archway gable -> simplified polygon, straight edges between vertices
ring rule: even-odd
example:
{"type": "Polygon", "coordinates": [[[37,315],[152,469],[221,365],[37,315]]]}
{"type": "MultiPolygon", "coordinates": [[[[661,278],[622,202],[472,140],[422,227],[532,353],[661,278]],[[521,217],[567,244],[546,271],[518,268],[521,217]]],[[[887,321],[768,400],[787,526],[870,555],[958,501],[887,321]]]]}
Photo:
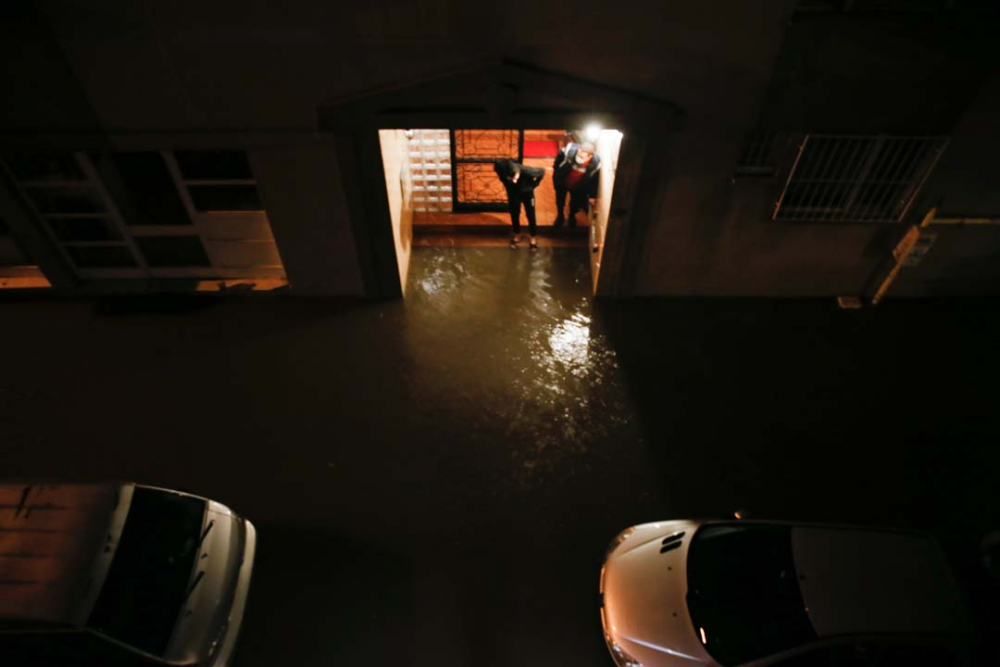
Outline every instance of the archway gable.
{"type": "Polygon", "coordinates": [[[543,126],[547,122],[556,122],[556,126],[568,126],[567,121],[594,121],[634,132],[643,132],[654,124],[660,131],[676,129],[682,115],[681,109],[672,103],[506,60],[494,63],[487,63],[398,86],[378,88],[321,105],[318,114],[319,129],[332,131],[378,126],[415,127],[422,124],[414,121],[448,117],[450,127],[499,127],[516,120],[523,125],[543,126]],[[408,121],[403,125],[393,124],[408,121]]]}

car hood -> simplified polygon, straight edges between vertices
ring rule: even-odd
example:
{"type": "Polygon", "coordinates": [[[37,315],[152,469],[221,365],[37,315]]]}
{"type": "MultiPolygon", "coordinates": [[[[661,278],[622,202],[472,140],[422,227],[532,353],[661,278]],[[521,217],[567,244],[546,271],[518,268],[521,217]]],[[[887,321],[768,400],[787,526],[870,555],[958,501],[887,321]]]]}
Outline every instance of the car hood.
{"type": "Polygon", "coordinates": [[[688,547],[698,524],[689,522],[672,522],[655,531],[642,526],[608,558],[603,575],[603,610],[605,627],[609,638],[646,667],[712,665],[713,661],[700,642],[689,616],[686,600],[687,587],[686,566],[688,547]],[[681,531],[685,532],[680,546],[661,554],[662,540],[681,531]]]}
{"type": "Polygon", "coordinates": [[[862,633],[888,633],[958,635],[967,627],[964,617],[964,602],[939,547],[930,536],[913,533],[867,530],[842,530],[825,528],[795,527],[791,535],[792,547],[802,598],[813,627],[820,636],[862,633]]]}

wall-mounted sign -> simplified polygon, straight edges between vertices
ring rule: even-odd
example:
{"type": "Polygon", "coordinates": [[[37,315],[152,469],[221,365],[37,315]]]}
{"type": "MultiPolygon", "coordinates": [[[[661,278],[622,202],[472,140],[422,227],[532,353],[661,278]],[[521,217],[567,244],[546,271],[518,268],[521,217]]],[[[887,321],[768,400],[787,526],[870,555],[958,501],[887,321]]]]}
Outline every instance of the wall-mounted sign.
{"type": "Polygon", "coordinates": [[[922,230],[919,236],[907,252],[902,261],[902,265],[908,267],[917,266],[922,261],[924,257],[935,242],[937,237],[937,233],[924,231],[922,230]]]}

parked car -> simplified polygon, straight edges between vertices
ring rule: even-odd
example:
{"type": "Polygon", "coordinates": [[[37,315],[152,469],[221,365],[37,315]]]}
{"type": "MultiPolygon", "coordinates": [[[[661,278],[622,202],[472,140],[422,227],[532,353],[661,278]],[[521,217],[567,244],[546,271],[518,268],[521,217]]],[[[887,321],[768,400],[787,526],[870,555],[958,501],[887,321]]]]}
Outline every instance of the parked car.
{"type": "Polygon", "coordinates": [[[757,521],[670,521],[631,526],[611,542],[600,574],[601,618],[606,642],[617,667],[776,665],[793,667],[846,665],[870,667],[964,665],[971,654],[971,625],[965,601],[937,543],[928,535],[909,531],[757,521]]]}
{"type": "Polygon", "coordinates": [[[180,492],[134,484],[44,484],[0,483],[0,665],[43,667],[50,665],[180,665],[224,667],[232,655],[245,608],[256,548],[254,525],[217,502],[180,492]]]}

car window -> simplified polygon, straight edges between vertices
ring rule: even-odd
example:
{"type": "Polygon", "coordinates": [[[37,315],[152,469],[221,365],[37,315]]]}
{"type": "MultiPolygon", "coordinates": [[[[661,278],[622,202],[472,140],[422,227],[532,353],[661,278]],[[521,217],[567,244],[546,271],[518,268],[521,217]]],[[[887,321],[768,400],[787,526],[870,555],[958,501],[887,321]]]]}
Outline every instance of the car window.
{"type": "Polygon", "coordinates": [[[162,656],[166,649],[186,595],[191,578],[205,510],[205,501],[153,489],[136,488],[123,530],[104,585],[88,622],[88,627],[153,655],[162,656]]]}
{"type": "Polygon", "coordinates": [[[791,546],[791,530],[788,526],[740,523],[708,525],[698,530],[692,540],[688,556],[688,606],[696,635],[702,637],[707,650],[721,665],[736,665],[779,653],[810,643],[817,637],[806,612],[799,587],[791,546]]]}

